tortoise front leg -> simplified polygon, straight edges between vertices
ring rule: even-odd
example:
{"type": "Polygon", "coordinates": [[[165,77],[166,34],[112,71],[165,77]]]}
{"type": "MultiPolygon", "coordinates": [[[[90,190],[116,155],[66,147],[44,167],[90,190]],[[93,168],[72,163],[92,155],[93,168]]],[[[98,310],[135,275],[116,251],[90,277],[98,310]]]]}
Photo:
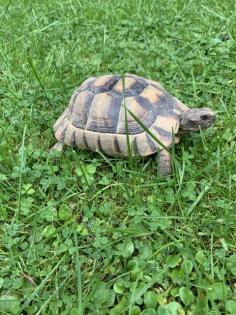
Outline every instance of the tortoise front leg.
{"type": "Polygon", "coordinates": [[[60,141],[59,141],[50,149],[50,153],[52,151],[59,151],[59,152],[63,151],[63,149],[64,143],[60,141]]]}
{"type": "Polygon", "coordinates": [[[159,162],[159,171],[161,176],[167,176],[171,174],[172,170],[172,164],[171,157],[168,151],[167,151],[163,149],[163,150],[160,151],[159,162]]]}

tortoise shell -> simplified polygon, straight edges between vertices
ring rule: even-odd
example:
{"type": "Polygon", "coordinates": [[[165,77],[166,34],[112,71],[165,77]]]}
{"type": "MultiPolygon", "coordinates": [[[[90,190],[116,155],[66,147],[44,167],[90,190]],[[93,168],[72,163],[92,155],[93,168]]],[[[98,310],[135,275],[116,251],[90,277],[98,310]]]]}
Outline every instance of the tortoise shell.
{"type": "Polygon", "coordinates": [[[173,141],[173,133],[178,133],[179,123],[179,115],[188,108],[173,97],[157,82],[139,77],[135,75],[127,74],[123,78],[119,75],[105,75],[97,77],[92,77],[83,82],[81,86],[76,90],[72,96],[68,107],[54,125],[55,135],[58,140],[70,146],[81,148],[89,149],[93,151],[99,151],[112,156],[116,155],[127,156],[129,153],[127,141],[127,134],[128,132],[130,146],[132,149],[132,154],[138,156],[147,156],[164,148],[154,140],[143,128],[136,118],[166,147],[169,147],[173,141]],[[133,112],[134,116],[128,112],[133,112]]]}

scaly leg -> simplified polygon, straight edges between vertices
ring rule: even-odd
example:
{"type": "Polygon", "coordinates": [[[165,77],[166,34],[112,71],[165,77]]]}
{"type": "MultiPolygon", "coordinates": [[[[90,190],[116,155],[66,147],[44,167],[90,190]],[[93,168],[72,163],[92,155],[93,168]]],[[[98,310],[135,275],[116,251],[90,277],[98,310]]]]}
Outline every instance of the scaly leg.
{"type": "Polygon", "coordinates": [[[169,152],[163,149],[160,151],[159,164],[159,171],[161,176],[167,176],[171,174],[172,170],[171,156],[170,156],[169,152]]]}

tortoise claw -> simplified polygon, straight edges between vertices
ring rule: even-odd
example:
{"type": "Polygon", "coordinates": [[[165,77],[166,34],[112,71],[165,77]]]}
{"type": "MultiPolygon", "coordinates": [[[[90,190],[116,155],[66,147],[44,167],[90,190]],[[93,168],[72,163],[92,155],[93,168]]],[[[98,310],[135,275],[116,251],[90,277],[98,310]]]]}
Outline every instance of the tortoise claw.
{"type": "Polygon", "coordinates": [[[58,142],[51,148],[49,152],[57,151],[62,152],[63,151],[64,143],[63,143],[59,141],[60,142],[58,142]]]}

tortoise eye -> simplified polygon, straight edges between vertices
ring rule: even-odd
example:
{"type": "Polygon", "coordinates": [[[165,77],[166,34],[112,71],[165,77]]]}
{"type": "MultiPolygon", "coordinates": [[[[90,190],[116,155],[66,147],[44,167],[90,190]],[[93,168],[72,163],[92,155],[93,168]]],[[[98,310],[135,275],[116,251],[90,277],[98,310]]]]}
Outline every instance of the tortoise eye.
{"type": "Polygon", "coordinates": [[[202,115],[201,118],[203,120],[208,120],[209,116],[207,115],[202,115]]]}

